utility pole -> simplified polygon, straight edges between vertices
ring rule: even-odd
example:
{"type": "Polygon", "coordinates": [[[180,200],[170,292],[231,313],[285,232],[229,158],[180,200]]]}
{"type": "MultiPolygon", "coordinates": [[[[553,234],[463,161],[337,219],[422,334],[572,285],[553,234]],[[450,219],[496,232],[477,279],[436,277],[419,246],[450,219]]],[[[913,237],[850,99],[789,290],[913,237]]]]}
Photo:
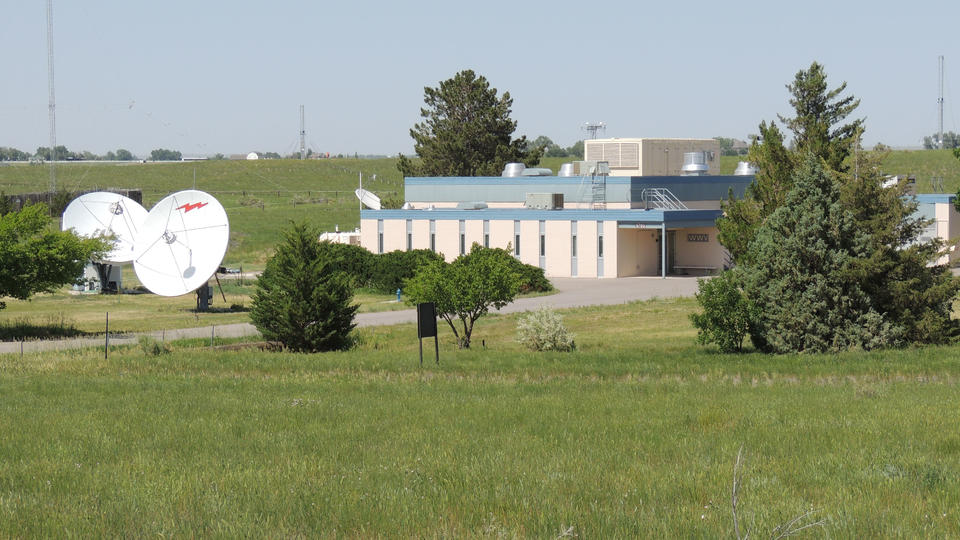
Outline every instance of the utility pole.
{"type": "Polygon", "coordinates": [[[50,189],[51,193],[56,192],[56,173],[55,169],[56,157],[56,137],[55,104],[54,68],[53,25],[53,7],[52,0],[47,0],[46,6],[47,24],[48,79],[48,95],[50,149],[50,189]]]}

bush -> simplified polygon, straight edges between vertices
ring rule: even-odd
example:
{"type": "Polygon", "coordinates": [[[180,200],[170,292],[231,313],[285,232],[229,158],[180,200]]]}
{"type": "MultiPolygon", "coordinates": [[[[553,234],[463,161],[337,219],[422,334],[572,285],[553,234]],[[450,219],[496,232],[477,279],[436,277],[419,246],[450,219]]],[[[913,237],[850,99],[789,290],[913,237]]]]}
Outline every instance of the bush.
{"type": "Polygon", "coordinates": [[[534,292],[545,292],[552,291],[553,287],[549,280],[544,276],[544,270],[538,267],[520,262],[517,258],[513,258],[514,269],[521,277],[521,283],[519,293],[524,294],[534,292]]]}
{"type": "Polygon", "coordinates": [[[750,332],[752,312],[751,304],[741,289],[739,282],[739,276],[736,270],[728,270],[716,277],[709,279],[698,279],[698,291],[695,296],[698,302],[703,309],[703,313],[690,314],[691,323],[698,329],[698,343],[703,344],[716,343],[722,352],[737,352],[741,350],[744,339],[750,332]]]}
{"type": "Polygon", "coordinates": [[[140,336],[138,340],[139,345],[144,354],[148,356],[157,356],[170,353],[171,351],[170,347],[165,343],[149,336],[140,336]]]}
{"type": "Polygon", "coordinates": [[[427,249],[420,249],[408,251],[394,251],[373,256],[373,263],[368,282],[368,286],[380,292],[390,294],[394,293],[398,288],[402,288],[405,281],[411,279],[419,269],[431,263],[443,261],[442,256],[427,249]]]}
{"type": "Polygon", "coordinates": [[[373,272],[374,263],[376,256],[366,249],[357,245],[334,243],[326,241],[321,243],[321,249],[326,255],[332,270],[344,273],[347,277],[351,287],[356,288],[369,286],[373,272]]]}
{"type": "Polygon", "coordinates": [[[551,309],[545,306],[520,318],[517,325],[518,341],[527,348],[536,351],[572,351],[575,347],[573,334],[569,333],[563,323],[562,318],[551,309]]]}
{"type": "Polygon", "coordinates": [[[257,282],[250,313],[251,320],[267,341],[280,341],[287,348],[294,351],[313,352],[348,349],[352,344],[351,332],[354,327],[353,319],[357,308],[352,302],[350,279],[337,264],[343,262],[336,257],[342,245],[316,241],[320,232],[301,222],[283,233],[283,240],[277,248],[275,255],[269,259],[263,272],[257,282]]]}

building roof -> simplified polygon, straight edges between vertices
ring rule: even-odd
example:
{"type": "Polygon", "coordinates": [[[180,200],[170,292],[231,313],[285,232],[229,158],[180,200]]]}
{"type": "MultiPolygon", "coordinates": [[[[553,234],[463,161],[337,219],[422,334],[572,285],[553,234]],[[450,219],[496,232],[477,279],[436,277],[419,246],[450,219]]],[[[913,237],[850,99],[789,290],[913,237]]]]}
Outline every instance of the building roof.
{"type": "MultiPolygon", "coordinates": [[[[483,201],[484,202],[524,202],[527,193],[562,193],[566,204],[588,203],[592,201],[592,183],[589,177],[530,176],[512,177],[410,177],[405,179],[405,201],[414,203],[483,201]]],[[[667,188],[681,201],[725,200],[732,188],[734,197],[741,198],[754,176],[610,176],[605,179],[606,203],[638,202],[643,200],[643,190],[650,188],[667,188]]]]}
{"type": "Polygon", "coordinates": [[[576,221],[617,221],[620,227],[659,228],[662,224],[671,227],[712,227],[723,212],[719,210],[611,209],[597,210],[570,209],[548,210],[521,208],[490,208],[474,210],[448,209],[421,209],[361,210],[361,219],[407,220],[471,220],[576,221]]]}

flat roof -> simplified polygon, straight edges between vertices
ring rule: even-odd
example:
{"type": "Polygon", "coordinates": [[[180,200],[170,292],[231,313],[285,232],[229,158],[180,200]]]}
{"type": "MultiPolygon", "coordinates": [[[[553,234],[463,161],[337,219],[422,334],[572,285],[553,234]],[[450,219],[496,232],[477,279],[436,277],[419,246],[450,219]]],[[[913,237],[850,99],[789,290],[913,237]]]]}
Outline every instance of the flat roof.
{"type": "Polygon", "coordinates": [[[952,203],[956,198],[956,194],[935,193],[937,194],[918,194],[914,195],[918,203],[934,204],[935,203],[952,203]]]}
{"type": "Polygon", "coordinates": [[[432,210],[424,209],[361,210],[361,219],[424,220],[499,220],[548,221],[616,221],[621,226],[631,227],[658,226],[662,225],[678,227],[710,227],[715,226],[716,219],[722,215],[722,210],[608,209],[599,210],[577,209],[567,209],[549,210],[522,208],[490,208],[474,210],[438,208],[432,210]]]}

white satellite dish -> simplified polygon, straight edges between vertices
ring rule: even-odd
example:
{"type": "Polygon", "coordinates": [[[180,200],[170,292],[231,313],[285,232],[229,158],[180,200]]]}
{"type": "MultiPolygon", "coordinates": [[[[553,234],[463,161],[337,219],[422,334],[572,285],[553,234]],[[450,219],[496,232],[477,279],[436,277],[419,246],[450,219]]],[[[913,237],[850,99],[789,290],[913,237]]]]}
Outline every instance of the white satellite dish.
{"type": "Polygon", "coordinates": [[[148,214],[147,210],[137,202],[118,193],[104,192],[92,192],[77,197],[64,210],[62,221],[62,230],[73,229],[77,234],[87,237],[96,237],[111,234],[114,238],[113,249],[103,257],[102,261],[114,263],[130,262],[133,258],[135,250],[135,239],[148,214]]]}
{"type": "Polygon", "coordinates": [[[356,195],[362,204],[373,210],[381,210],[381,203],[380,198],[371,192],[361,188],[354,191],[356,195]]]}
{"type": "Polygon", "coordinates": [[[136,251],[133,261],[134,269],[141,283],[153,293],[163,296],[179,296],[190,292],[205,284],[217,270],[225,254],[229,238],[229,228],[227,215],[221,204],[212,196],[204,192],[195,190],[185,190],[170,195],[159,202],[151,209],[136,240],[136,251]]]}

